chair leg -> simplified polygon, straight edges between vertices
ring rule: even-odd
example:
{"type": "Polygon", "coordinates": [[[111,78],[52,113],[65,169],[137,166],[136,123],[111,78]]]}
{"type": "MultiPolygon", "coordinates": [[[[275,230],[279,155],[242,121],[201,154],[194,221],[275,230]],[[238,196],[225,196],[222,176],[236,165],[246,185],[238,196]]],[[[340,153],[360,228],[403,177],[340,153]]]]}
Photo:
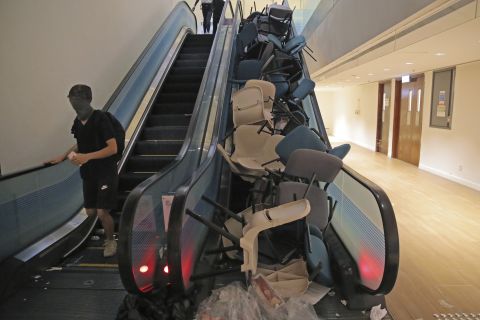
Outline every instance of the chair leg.
{"type": "Polygon", "coordinates": [[[231,241],[236,245],[240,246],[240,239],[236,237],[230,233],[224,230],[217,225],[213,223],[199,215],[187,208],[186,213],[196,220],[200,222],[205,225],[212,230],[225,237],[231,241]]]}

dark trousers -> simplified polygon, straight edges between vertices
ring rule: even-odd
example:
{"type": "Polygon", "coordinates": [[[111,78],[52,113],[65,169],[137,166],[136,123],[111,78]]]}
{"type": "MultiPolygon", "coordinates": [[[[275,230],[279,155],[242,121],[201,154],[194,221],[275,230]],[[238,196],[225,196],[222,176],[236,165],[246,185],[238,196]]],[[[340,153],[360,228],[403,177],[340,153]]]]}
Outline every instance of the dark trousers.
{"type": "Polygon", "coordinates": [[[201,5],[201,7],[203,15],[203,27],[204,33],[209,33],[210,31],[210,22],[212,15],[212,5],[208,3],[206,3],[201,5]]]}
{"type": "Polygon", "coordinates": [[[221,12],[219,15],[215,15],[214,13],[213,18],[213,34],[215,35],[217,30],[218,24],[221,16],[221,12]]]}

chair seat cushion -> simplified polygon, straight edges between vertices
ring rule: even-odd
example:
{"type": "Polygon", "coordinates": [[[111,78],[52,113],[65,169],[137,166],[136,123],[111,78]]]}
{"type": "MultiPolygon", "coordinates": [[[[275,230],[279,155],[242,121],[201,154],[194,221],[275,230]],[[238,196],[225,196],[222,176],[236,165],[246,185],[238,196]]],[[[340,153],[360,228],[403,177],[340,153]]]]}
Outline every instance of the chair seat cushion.
{"type": "Polygon", "coordinates": [[[310,239],[311,249],[312,253],[307,251],[307,261],[309,269],[312,270],[316,268],[320,262],[322,266],[320,271],[314,280],[314,281],[319,283],[325,286],[333,286],[333,278],[331,272],[330,264],[327,249],[324,243],[321,239],[316,236],[311,234],[310,239]]]}

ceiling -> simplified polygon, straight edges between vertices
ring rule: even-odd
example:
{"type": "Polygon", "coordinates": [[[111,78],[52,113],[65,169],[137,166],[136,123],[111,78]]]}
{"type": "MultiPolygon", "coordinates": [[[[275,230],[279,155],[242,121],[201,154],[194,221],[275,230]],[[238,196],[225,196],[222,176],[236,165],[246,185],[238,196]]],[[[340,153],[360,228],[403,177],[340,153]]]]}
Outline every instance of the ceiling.
{"type": "Polygon", "coordinates": [[[340,87],[380,81],[388,79],[397,78],[403,75],[419,73],[475,61],[480,60],[480,18],[476,18],[446,31],[417,42],[413,44],[363,63],[359,62],[362,58],[357,59],[354,66],[350,68],[345,68],[337,73],[333,72],[322,79],[314,79],[317,83],[317,89],[330,90],[340,87]]]}
{"type": "MultiPolygon", "coordinates": [[[[460,24],[445,31],[425,38],[395,51],[396,43],[385,46],[384,50],[385,54],[373,59],[369,59],[368,55],[361,57],[341,68],[333,70],[320,79],[316,77],[317,89],[324,90],[332,90],[341,87],[381,81],[394,78],[399,78],[403,75],[421,73],[428,71],[480,60],[480,17],[460,24]]],[[[281,3],[281,0],[243,0],[245,11],[249,12],[255,1],[257,9],[274,2],[281,3]]],[[[442,29],[441,23],[446,25],[448,20],[456,19],[467,11],[472,9],[465,8],[444,18],[446,21],[438,21],[430,27],[442,29]]],[[[289,0],[289,5],[297,11],[309,9],[305,7],[310,2],[303,0],[289,0]]],[[[412,32],[418,34],[408,35],[408,37],[423,37],[422,30],[412,32]]],[[[403,39],[397,39],[398,43],[403,39]]]]}

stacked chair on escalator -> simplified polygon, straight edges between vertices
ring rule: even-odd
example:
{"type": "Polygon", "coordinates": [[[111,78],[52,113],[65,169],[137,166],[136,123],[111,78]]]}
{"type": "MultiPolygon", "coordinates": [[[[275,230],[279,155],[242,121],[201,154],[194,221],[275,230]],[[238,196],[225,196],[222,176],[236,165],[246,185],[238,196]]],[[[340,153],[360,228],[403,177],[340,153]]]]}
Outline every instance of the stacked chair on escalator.
{"type": "Polygon", "coordinates": [[[242,261],[241,270],[250,278],[262,275],[282,297],[297,296],[305,292],[312,280],[328,287],[333,285],[328,249],[323,239],[323,235],[333,217],[336,204],[327,194],[327,189],[343,166],[342,160],[350,149],[349,144],[330,149],[319,133],[308,127],[309,119],[302,105],[303,100],[313,94],[314,82],[304,77],[300,54],[306,45],[303,36],[292,36],[291,28],[292,10],[285,6],[272,5],[262,11],[253,13],[243,22],[237,38],[236,49],[236,67],[232,81],[237,87],[231,98],[233,130],[217,148],[229,166],[232,173],[252,185],[252,191],[243,211],[235,214],[209,198],[204,200],[215,205],[224,215],[213,220],[224,228],[210,228],[221,233],[223,250],[230,259],[242,261]]]}

